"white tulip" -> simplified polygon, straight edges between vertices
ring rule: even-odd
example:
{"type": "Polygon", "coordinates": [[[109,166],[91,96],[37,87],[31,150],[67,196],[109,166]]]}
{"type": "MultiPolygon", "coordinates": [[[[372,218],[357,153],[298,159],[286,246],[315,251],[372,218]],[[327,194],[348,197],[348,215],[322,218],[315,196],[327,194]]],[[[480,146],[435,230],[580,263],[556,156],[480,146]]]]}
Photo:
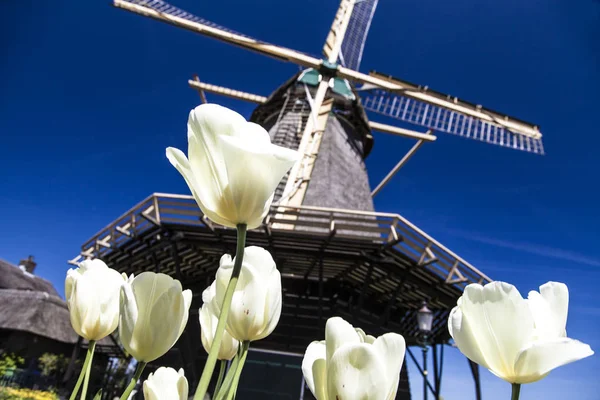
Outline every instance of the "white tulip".
{"type": "MultiPolygon", "coordinates": [[[[202,293],[203,305],[200,310],[199,315],[201,330],[201,339],[203,346],[207,353],[210,353],[218,322],[219,310],[215,300],[216,292],[216,284],[215,282],[202,293]]],[[[224,331],[217,359],[222,360],[230,360],[236,355],[239,345],[239,341],[235,339],[226,331],[224,331]]]]}
{"type": "Polygon", "coordinates": [[[184,370],[180,369],[178,372],[174,369],[169,367],[160,367],[155,372],[150,374],[143,384],[144,400],[188,400],[188,382],[184,375],[184,370]]]}
{"type": "Polygon", "coordinates": [[[214,222],[229,227],[235,227],[239,224],[246,224],[249,230],[259,226],[269,210],[275,190],[281,179],[299,158],[299,152],[271,144],[268,132],[259,125],[245,120],[240,114],[216,104],[202,104],[190,112],[188,122],[188,159],[183,152],[170,146],[166,151],[167,158],[183,176],[203,213],[214,222]]]}
{"type": "Polygon", "coordinates": [[[317,400],[336,400],[340,399],[349,400],[357,399],[382,400],[394,400],[397,391],[401,369],[404,359],[406,347],[404,338],[400,334],[388,333],[377,338],[365,334],[361,329],[355,329],[347,322],[339,317],[332,317],[326,323],[326,341],[315,341],[308,346],[302,364],[302,370],[307,385],[317,400]]]}
{"type": "Polygon", "coordinates": [[[119,336],[126,351],[138,361],[150,362],[164,355],[178,340],[187,323],[192,294],[190,290],[182,291],[181,283],[165,274],[149,272],[144,272],[134,278],[133,274],[128,281],[124,283],[121,290],[119,336]]]}
{"type": "Polygon", "coordinates": [[[567,286],[561,283],[549,282],[540,287],[540,292],[531,291],[527,300],[523,299],[518,290],[512,285],[502,282],[493,282],[483,286],[474,283],[466,287],[456,306],[451,312],[449,318],[449,331],[460,351],[471,360],[486,368],[499,377],[511,383],[521,384],[534,382],[544,378],[552,369],[589,356],[594,353],[587,344],[566,337],[566,326],[569,296],[567,286]]]}
{"type": "MultiPolygon", "coordinates": [[[[253,246],[245,248],[243,261],[239,278],[233,297],[227,323],[227,330],[231,336],[239,341],[255,341],[267,337],[275,328],[281,315],[282,299],[281,276],[270,253],[263,248],[253,246]]],[[[220,310],[233,269],[235,260],[229,255],[223,255],[220,261],[220,266],[217,271],[215,283],[216,297],[216,308],[220,310]]]]}
{"type": "Polygon", "coordinates": [[[71,321],[74,330],[81,336],[89,340],[99,340],[111,334],[117,327],[119,319],[119,290],[125,279],[121,274],[110,268],[100,259],[82,261],[77,269],[69,269],[65,282],[65,293],[71,321]]]}

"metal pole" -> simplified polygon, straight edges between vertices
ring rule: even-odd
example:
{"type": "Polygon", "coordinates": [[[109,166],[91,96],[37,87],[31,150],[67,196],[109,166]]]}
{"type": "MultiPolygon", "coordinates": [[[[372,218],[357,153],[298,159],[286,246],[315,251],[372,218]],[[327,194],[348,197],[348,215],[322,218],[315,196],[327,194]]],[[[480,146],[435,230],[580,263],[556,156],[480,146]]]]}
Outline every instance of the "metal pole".
{"type": "Polygon", "coordinates": [[[423,386],[424,400],[428,400],[428,392],[427,377],[428,373],[427,368],[427,353],[428,347],[427,349],[427,344],[424,344],[422,349],[423,357],[423,380],[424,378],[423,386]]]}
{"type": "Polygon", "coordinates": [[[474,381],[475,387],[475,394],[476,400],[481,400],[481,389],[480,380],[479,369],[479,365],[468,359],[467,360],[469,364],[474,381]]]}
{"type": "Polygon", "coordinates": [[[300,396],[299,400],[304,400],[305,383],[304,378],[302,375],[301,383],[300,396]]]}
{"type": "MultiPolygon", "coordinates": [[[[439,398],[440,392],[440,380],[439,367],[438,363],[437,344],[434,343],[432,346],[433,369],[434,375],[434,384],[436,400],[439,398]]],[[[443,343],[441,346],[442,346],[443,349],[443,343]]]]}

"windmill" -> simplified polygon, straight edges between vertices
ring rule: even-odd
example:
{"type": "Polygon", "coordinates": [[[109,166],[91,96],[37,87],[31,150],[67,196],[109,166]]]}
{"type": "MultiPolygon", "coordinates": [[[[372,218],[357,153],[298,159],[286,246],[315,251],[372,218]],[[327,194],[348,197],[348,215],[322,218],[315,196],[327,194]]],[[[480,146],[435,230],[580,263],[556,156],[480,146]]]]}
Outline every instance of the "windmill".
{"type": "MultiPolygon", "coordinates": [[[[205,103],[208,92],[257,103],[251,119],[267,128],[274,143],[296,149],[302,154],[302,159],[286,176],[277,189],[274,204],[262,227],[248,233],[248,243],[263,246],[271,251],[281,272],[284,296],[282,317],[275,333],[259,343],[267,350],[301,354],[311,340],[322,337],[325,320],[332,315],[340,315],[375,335],[392,329],[403,334],[409,345],[418,345],[422,333],[414,320],[424,299],[435,314],[433,325],[427,336],[434,353],[433,383],[426,378],[424,390],[439,398],[444,344],[448,342],[447,321],[449,312],[467,284],[489,282],[490,278],[399,214],[375,212],[372,200],[424,143],[435,142],[437,133],[447,133],[521,151],[543,154],[542,135],[535,125],[380,72],[361,73],[359,69],[367,35],[378,0],[342,0],[324,45],[322,59],[291,49],[264,42],[223,27],[159,0],[113,0],[117,7],[223,41],[280,60],[297,64],[303,69],[277,88],[267,97],[202,82],[196,77],[188,82],[205,103]],[[373,146],[372,130],[417,140],[414,145],[381,182],[371,190],[364,161],[373,146]],[[371,121],[369,116],[384,115],[397,120],[404,126],[394,126],[371,121]]],[[[129,274],[152,268],[175,276],[196,293],[200,293],[212,279],[220,255],[235,243],[235,231],[212,224],[200,211],[191,196],[155,193],[135,206],[83,244],[80,254],[69,262],[76,263],[81,257],[101,257],[112,267],[129,274]]],[[[191,317],[181,357],[186,369],[193,372],[199,351],[188,337],[199,337],[197,319],[191,317]]],[[[410,399],[406,372],[403,368],[398,398],[410,399]]],[[[477,365],[471,365],[474,379],[478,381],[477,365]]],[[[191,309],[198,309],[200,299],[196,297],[191,309]]]]}
{"type": "MultiPolygon", "coordinates": [[[[362,152],[364,157],[368,152],[370,129],[416,139],[416,143],[381,182],[371,192],[375,196],[423,143],[435,141],[434,132],[448,133],[522,151],[543,154],[542,135],[537,126],[515,118],[428,88],[375,71],[365,74],[358,71],[360,65],[367,35],[378,1],[374,0],[342,0],[336,14],[323,48],[323,60],[304,53],[254,39],[188,13],[161,0],[115,0],[114,4],[120,8],[153,18],[253,51],[307,68],[296,81],[308,87],[307,94],[310,115],[301,128],[301,134],[294,133],[298,140],[297,148],[303,155],[303,159],[289,174],[279,200],[280,204],[294,205],[311,204],[308,186],[312,178],[322,139],[326,134],[327,125],[331,119],[326,117],[332,111],[339,116],[345,113],[359,114],[363,110],[393,118],[412,125],[425,128],[425,133],[365,120],[367,132],[363,133],[366,148],[362,152]],[[336,105],[332,99],[336,94],[354,103],[360,110],[349,110],[347,106],[336,105]]],[[[207,91],[259,103],[265,103],[267,98],[200,82],[190,80],[190,85],[202,92],[207,91]]],[[[356,209],[354,204],[334,204],[356,209]]]]}

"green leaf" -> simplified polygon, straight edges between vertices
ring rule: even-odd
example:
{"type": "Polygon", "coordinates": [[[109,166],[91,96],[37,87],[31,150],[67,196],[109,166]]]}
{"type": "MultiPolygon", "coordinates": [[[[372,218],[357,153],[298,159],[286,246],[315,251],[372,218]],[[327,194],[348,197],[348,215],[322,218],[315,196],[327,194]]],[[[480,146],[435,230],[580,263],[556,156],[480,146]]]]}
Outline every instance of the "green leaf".
{"type": "Polygon", "coordinates": [[[96,394],[93,399],[94,400],[101,400],[102,396],[102,389],[100,389],[96,394]]]}

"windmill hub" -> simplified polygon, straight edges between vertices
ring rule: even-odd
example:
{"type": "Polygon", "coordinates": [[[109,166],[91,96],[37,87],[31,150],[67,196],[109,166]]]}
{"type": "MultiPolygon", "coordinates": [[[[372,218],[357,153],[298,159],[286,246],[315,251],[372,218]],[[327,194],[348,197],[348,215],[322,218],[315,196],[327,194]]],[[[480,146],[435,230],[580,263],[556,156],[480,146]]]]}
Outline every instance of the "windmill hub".
{"type": "Polygon", "coordinates": [[[324,59],[319,69],[321,73],[325,76],[329,77],[333,77],[337,75],[338,73],[338,64],[336,63],[329,62],[328,60],[324,59]]]}
{"type": "Polygon", "coordinates": [[[357,99],[353,91],[352,86],[348,80],[340,77],[328,75],[313,68],[310,68],[303,71],[298,77],[298,81],[312,87],[317,87],[320,82],[324,79],[328,80],[330,90],[335,94],[343,97],[348,100],[353,101],[357,99]]]}

